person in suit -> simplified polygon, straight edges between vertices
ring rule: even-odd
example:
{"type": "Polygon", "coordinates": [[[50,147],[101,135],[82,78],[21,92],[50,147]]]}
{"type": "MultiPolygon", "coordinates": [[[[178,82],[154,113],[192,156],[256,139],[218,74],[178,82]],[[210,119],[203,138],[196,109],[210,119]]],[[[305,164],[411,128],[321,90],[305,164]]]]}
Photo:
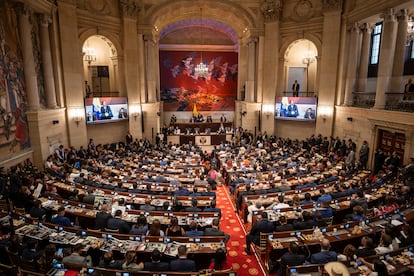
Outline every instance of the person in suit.
{"type": "Polygon", "coordinates": [[[204,210],[204,212],[215,212],[219,213],[219,218],[221,218],[221,210],[220,208],[216,208],[216,201],[214,200],[212,200],[210,204],[210,207],[206,207],[204,210]]]}
{"type": "Polygon", "coordinates": [[[355,251],[355,255],[358,257],[364,257],[369,256],[376,255],[376,252],[373,245],[373,241],[371,237],[367,236],[365,236],[361,238],[361,246],[355,251]]]}
{"type": "Polygon", "coordinates": [[[297,81],[296,79],[292,85],[293,98],[294,97],[298,97],[299,93],[300,86],[298,82],[297,81]]]}
{"type": "Polygon", "coordinates": [[[152,199],[148,198],[145,200],[145,204],[140,206],[140,210],[151,211],[155,211],[156,207],[155,209],[155,206],[151,205],[151,200],[152,199]]]}
{"type": "Polygon", "coordinates": [[[414,95],[414,84],[412,83],[412,79],[410,78],[405,85],[404,90],[404,96],[403,100],[407,100],[411,99],[412,95],[414,95]]]}
{"type": "Polygon", "coordinates": [[[187,259],[187,249],[185,245],[180,245],[178,248],[178,259],[172,260],[170,263],[170,271],[177,272],[193,272],[197,271],[196,264],[193,260],[187,259]]]}
{"type": "Polygon", "coordinates": [[[277,232],[292,231],[294,229],[292,224],[289,223],[288,225],[287,220],[285,216],[280,216],[279,219],[279,225],[275,227],[275,231],[277,232]]]}
{"type": "Polygon", "coordinates": [[[268,220],[268,214],[264,211],[261,215],[262,219],[255,222],[255,223],[250,231],[250,232],[246,237],[246,247],[245,251],[248,255],[252,255],[251,254],[250,246],[252,242],[255,244],[259,244],[260,240],[260,233],[270,233],[274,231],[274,224],[268,220]]]}
{"type": "Polygon", "coordinates": [[[143,270],[146,271],[168,271],[169,269],[169,263],[161,261],[161,253],[158,249],[154,249],[151,255],[151,262],[145,262],[144,265],[143,270]]]}
{"type": "Polygon", "coordinates": [[[111,119],[113,116],[112,112],[111,107],[107,105],[106,101],[103,101],[102,105],[100,109],[101,115],[101,119],[111,119]]]}
{"type": "Polygon", "coordinates": [[[128,234],[130,230],[130,227],[127,222],[122,219],[121,220],[122,211],[120,210],[116,210],[115,215],[113,218],[109,218],[108,220],[107,227],[109,229],[115,230],[119,230],[119,233],[124,234],[128,234]]]}
{"type": "Polygon", "coordinates": [[[292,101],[291,100],[287,108],[287,117],[295,117],[299,116],[299,113],[297,105],[292,101]]]}
{"type": "Polygon", "coordinates": [[[330,262],[337,261],[337,253],[334,251],[330,251],[330,243],[328,239],[322,239],[321,244],[321,251],[317,253],[312,254],[311,257],[311,263],[314,264],[324,264],[330,262]]]}
{"type": "Polygon", "coordinates": [[[39,260],[41,256],[41,254],[37,249],[38,243],[36,240],[32,240],[32,239],[27,242],[27,248],[23,249],[21,256],[23,259],[28,260],[39,260]]]}
{"type": "Polygon", "coordinates": [[[72,226],[71,222],[69,218],[65,216],[65,208],[63,207],[59,207],[57,216],[56,216],[51,219],[51,223],[60,225],[61,226],[72,226]]]}
{"type": "Polygon", "coordinates": [[[192,221],[189,226],[189,228],[190,230],[185,232],[185,236],[189,237],[198,236],[203,236],[205,232],[197,230],[198,225],[196,221],[192,221]]]}
{"type": "Polygon", "coordinates": [[[95,223],[95,229],[101,229],[101,230],[107,227],[108,221],[112,216],[109,212],[108,213],[109,209],[107,204],[103,204],[101,207],[101,211],[96,214],[95,223]]]}
{"type": "Polygon", "coordinates": [[[185,212],[199,212],[203,211],[201,209],[197,207],[198,203],[197,199],[196,198],[192,198],[191,202],[191,206],[185,208],[185,212]]]}
{"type": "Polygon", "coordinates": [[[226,243],[229,241],[230,237],[230,235],[225,233],[219,229],[219,224],[220,220],[218,218],[214,218],[211,227],[207,227],[204,231],[204,236],[224,236],[224,242],[226,243]]]}
{"type": "Polygon", "coordinates": [[[86,266],[91,266],[92,264],[92,260],[90,256],[82,256],[82,251],[83,247],[82,244],[78,244],[73,247],[73,249],[72,254],[69,255],[63,258],[62,262],[65,264],[76,264],[86,266]]]}
{"type": "Polygon", "coordinates": [[[30,210],[29,215],[30,213],[31,218],[34,218],[43,219],[46,213],[45,209],[42,208],[42,202],[39,200],[37,200],[34,205],[30,210]]]}
{"type": "Polygon", "coordinates": [[[299,230],[306,229],[312,229],[314,225],[313,217],[312,217],[311,213],[307,211],[303,211],[302,214],[302,220],[298,221],[295,221],[293,225],[295,227],[293,228],[299,230]]]}
{"type": "Polygon", "coordinates": [[[295,242],[290,242],[288,250],[281,258],[280,263],[280,267],[277,273],[277,275],[281,276],[285,276],[286,274],[286,267],[289,266],[296,266],[301,265],[305,262],[306,258],[306,256],[302,254],[301,254],[299,245],[295,242]]]}
{"type": "Polygon", "coordinates": [[[90,187],[87,192],[88,194],[85,196],[84,196],[82,200],[83,202],[84,203],[93,205],[94,204],[95,196],[94,194],[93,196],[93,191],[90,187]]]}

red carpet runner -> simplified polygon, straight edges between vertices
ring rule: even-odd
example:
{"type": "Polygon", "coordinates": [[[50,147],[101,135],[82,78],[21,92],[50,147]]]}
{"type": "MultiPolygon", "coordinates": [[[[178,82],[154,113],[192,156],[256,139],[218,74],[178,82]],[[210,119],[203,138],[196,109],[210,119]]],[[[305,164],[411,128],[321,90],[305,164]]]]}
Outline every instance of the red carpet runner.
{"type": "Polygon", "coordinates": [[[228,255],[228,259],[233,265],[233,269],[241,276],[256,275],[261,276],[266,275],[259,263],[254,254],[249,256],[244,252],[245,246],[245,230],[235,212],[235,208],[229,197],[230,196],[226,186],[217,187],[216,195],[217,207],[221,208],[223,216],[220,223],[220,229],[226,233],[230,234],[231,236],[230,240],[227,245],[228,255]]]}

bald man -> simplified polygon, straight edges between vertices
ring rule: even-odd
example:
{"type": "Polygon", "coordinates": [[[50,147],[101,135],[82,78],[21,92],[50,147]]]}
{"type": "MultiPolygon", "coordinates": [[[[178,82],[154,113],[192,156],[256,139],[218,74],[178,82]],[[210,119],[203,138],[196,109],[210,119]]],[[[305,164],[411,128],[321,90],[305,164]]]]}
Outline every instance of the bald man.
{"type": "Polygon", "coordinates": [[[325,264],[329,262],[337,261],[337,253],[334,251],[330,251],[330,243],[328,239],[323,239],[321,242],[321,251],[312,255],[311,258],[311,263],[314,264],[325,264]]]}

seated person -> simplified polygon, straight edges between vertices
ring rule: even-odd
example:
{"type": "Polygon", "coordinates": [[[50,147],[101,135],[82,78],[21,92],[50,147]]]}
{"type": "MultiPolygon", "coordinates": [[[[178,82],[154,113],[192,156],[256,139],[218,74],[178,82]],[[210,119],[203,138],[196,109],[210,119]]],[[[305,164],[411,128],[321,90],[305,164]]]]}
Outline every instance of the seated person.
{"type": "Polygon", "coordinates": [[[172,260],[170,263],[170,270],[174,272],[193,272],[197,271],[196,265],[194,261],[192,260],[187,259],[187,249],[185,245],[180,245],[178,248],[178,259],[172,260]]]}
{"type": "Polygon", "coordinates": [[[297,117],[299,114],[297,105],[292,101],[290,101],[289,106],[288,104],[286,116],[289,117],[297,117]]]}
{"type": "Polygon", "coordinates": [[[261,220],[257,220],[251,229],[249,234],[247,235],[246,236],[246,247],[245,251],[248,255],[252,255],[251,254],[250,246],[252,242],[257,245],[259,244],[260,240],[260,233],[272,233],[274,230],[274,224],[268,220],[268,214],[264,211],[261,215],[261,220]]]}
{"type": "Polygon", "coordinates": [[[318,197],[317,202],[331,201],[332,200],[332,196],[329,194],[327,194],[325,190],[321,188],[319,191],[320,193],[319,199],[318,197]]]}
{"type": "Polygon", "coordinates": [[[324,264],[330,262],[337,261],[337,253],[334,251],[330,251],[330,243],[328,239],[323,239],[321,242],[321,251],[317,253],[312,254],[311,257],[311,263],[314,264],[324,264]]]}
{"type": "Polygon", "coordinates": [[[65,264],[76,264],[84,266],[91,266],[92,264],[92,260],[90,256],[82,256],[83,245],[81,244],[76,244],[72,249],[72,254],[69,255],[63,258],[62,262],[65,264]]]}
{"type": "Polygon", "coordinates": [[[225,233],[219,229],[219,224],[220,220],[218,218],[214,218],[211,227],[207,227],[204,231],[204,236],[225,236],[224,242],[227,243],[230,238],[230,235],[225,233]]]}
{"type": "Polygon", "coordinates": [[[63,207],[59,207],[57,216],[56,216],[51,219],[51,223],[56,224],[62,226],[72,226],[72,224],[68,217],[65,217],[65,208],[63,207]]]}
{"type": "Polygon", "coordinates": [[[96,215],[95,221],[95,225],[94,229],[100,229],[102,230],[107,227],[107,225],[109,218],[112,218],[112,216],[109,212],[109,208],[107,204],[103,204],[101,207],[101,209],[96,215]]]}
{"type": "Polygon", "coordinates": [[[198,203],[197,199],[196,198],[192,198],[191,202],[191,206],[185,208],[185,212],[199,212],[203,211],[201,209],[197,207],[198,203]]]}
{"type": "Polygon", "coordinates": [[[285,276],[286,274],[286,267],[289,266],[296,266],[304,264],[306,257],[305,255],[301,253],[300,248],[297,242],[290,242],[288,250],[288,252],[284,254],[281,258],[280,263],[280,267],[277,273],[277,275],[281,276],[285,276]]]}
{"type": "Polygon", "coordinates": [[[110,106],[107,105],[106,101],[103,101],[102,105],[100,109],[100,113],[101,115],[100,117],[102,120],[107,119],[111,119],[113,116],[112,111],[110,107],[110,106]]]}
{"type": "Polygon", "coordinates": [[[130,226],[128,224],[125,220],[121,219],[122,213],[122,211],[121,210],[117,210],[115,211],[115,215],[113,218],[109,218],[108,221],[106,229],[107,228],[113,230],[119,230],[119,233],[124,234],[128,234],[130,230],[130,226]]]}
{"type": "Polygon", "coordinates": [[[196,221],[192,221],[189,226],[189,228],[190,230],[185,232],[185,236],[189,237],[196,236],[203,236],[205,232],[197,230],[198,226],[197,222],[196,221]]]}
{"type": "Polygon", "coordinates": [[[214,258],[210,264],[209,269],[213,270],[214,271],[228,271],[232,269],[232,263],[227,260],[226,256],[226,252],[224,248],[218,248],[216,251],[214,258]]]}
{"type": "Polygon", "coordinates": [[[371,237],[367,236],[365,236],[361,238],[361,245],[356,249],[355,254],[358,257],[364,257],[369,256],[376,255],[376,252],[373,245],[373,241],[371,237]]]}
{"type": "Polygon", "coordinates": [[[124,260],[114,260],[113,257],[113,252],[111,251],[107,251],[109,252],[105,252],[98,266],[102,268],[116,269],[120,270],[122,269],[122,265],[124,262],[124,260]]]}
{"type": "Polygon", "coordinates": [[[145,204],[140,206],[140,210],[151,211],[155,211],[156,207],[155,209],[155,206],[151,205],[151,200],[152,199],[148,198],[145,200],[145,204]]]}
{"type": "Polygon", "coordinates": [[[152,253],[151,254],[151,262],[145,262],[143,266],[143,270],[146,271],[168,271],[169,269],[169,263],[167,262],[162,262],[161,259],[161,253],[158,249],[154,249],[152,253]]]}
{"type": "Polygon", "coordinates": [[[151,225],[147,233],[146,232],[146,236],[163,236],[165,235],[163,230],[161,230],[161,224],[160,220],[156,219],[155,218],[151,225]]]}
{"type": "Polygon", "coordinates": [[[30,239],[27,243],[27,248],[23,249],[22,253],[21,258],[27,260],[39,260],[41,256],[41,252],[37,250],[38,242],[35,240],[30,239]]]}
{"type": "MultiPolygon", "coordinates": [[[[137,235],[144,235],[147,233],[148,229],[148,225],[147,220],[145,216],[141,214],[142,215],[139,215],[137,219],[137,223],[133,225],[130,231],[130,234],[137,235]]],[[[168,202],[167,200],[166,202],[168,202]]]]}
{"type": "Polygon", "coordinates": [[[125,261],[122,265],[122,269],[125,270],[136,270],[134,271],[142,270],[143,266],[142,262],[141,264],[138,264],[137,261],[137,255],[135,251],[127,251],[125,254],[125,261]]]}
{"type": "Polygon", "coordinates": [[[185,234],[185,230],[180,226],[179,226],[178,222],[178,218],[176,217],[172,217],[170,221],[170,225],[166,230],[166,236],[184,236],[185,234]]]}
{"type": "Polygon", "coordinates": [[[315,114],[313,110],[311,109],[313,108],[308,108],[305,113],[304,118],[307,119],[315,119],[315,114]]]}
{"type": "Polygon", "coordinates": [[[305,192],[305,197],[301,202],[300,201],[301,205],[308,204],[312,204],[316,201],[312,200],[311,195],[308,191],[306,194],[305,192]]]}
{"type": "Polygon", "coordinates": [[[46,213],[45,209],[42,208],[42,202],[39,200],[37,200],[34,205],[30,210],[29,215],[30,213],[31,218],[43,219],[46,213]]]}
{"type": "Polygon", "coordinates": [[[214,200],[212,200],[210,204],[210,207],[206,207],[204,210],[204,212],[215,212],[219,213],[219,218],[221,218],[221,210],[220,208],[216,208],[216,201],[214,200]]]}
{"type": "Polygon", "coordinates": [[[277,232],[292,231],[294,229],[292,224],[288,223],[286,217],[282,215],[283,216],[280,216],[278,221],[279,223],[280,224],[275,227],[275,231],[277,232]]]}
{"type": "Polygon", "coordinates": [[[293,227],[294,225],[294,229],[299,230],[308,229],[312,229],[314,225],[314,223],[312,215],[307,211],[303,211],[302,214],[302,219],[294,222],[293,227]]]}

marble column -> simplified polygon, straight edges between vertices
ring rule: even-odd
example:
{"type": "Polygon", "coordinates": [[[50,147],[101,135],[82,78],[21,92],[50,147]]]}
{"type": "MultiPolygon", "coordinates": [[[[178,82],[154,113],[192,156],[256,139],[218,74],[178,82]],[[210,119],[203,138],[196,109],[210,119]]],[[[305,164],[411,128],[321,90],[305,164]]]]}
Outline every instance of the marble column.
{"type": "Polygon", "coordinates": [[[256,87],[255,89],[256,81],[256,73],[257,57],[256,59],[257,51],[257,46],[258,40],[256,37],[252,37],[248,42],[248,57],[247,72],[246,91],[246,95],[245,100],[249,102],[254,102],[256,97],[256,87]]]}
{"type": "Polygon", "coordinates": [[[408,13],[406,9],[403,9],[398,17],[398,25],[396,42],[395,46],[394,61],[392,72],[391,85],[391,92],[403,92],[404,90],[403,86],[404,86],[403,82],[404,60],[407,38],[408,17],[408,13]]]}
{"type": "Polygon", "coordinates": [[[41,52],[43,67],[44,83],[45,87],[46,99],[46,104],[48,108],[56,108],[57,106],[56,102],[55,85],[54,77],[53,72],[53,66],[51,52],[49,30],[49,25],[51,22],[51,16],[43,14],[40,17],[40,28],[41,52]]]}
{"type": "Polygon", "coordinates": [[[369,59],[370,51],[371,35],[372,27],[369,23],[365,23],[361,25],[362,39],[361,51],[359,71],[358,78],[358,92],[366,92],[367,77],[368,73],[369,59]]]}
{"type": "Polygon", "coordinates": [[[247,50],[247,46],[244,40],[243,39],[239,39],[238,44],[239,42],[238,57],[238,92],[237,99],[240,101],[244,101],[246,98],[246,89],[247,69],[247,62],[248,60],[247,55],[248,51],[247,50]]]}
{"type": "Polygon", "coordinates": [[[146,96],[147,102],[155,102],[156,100],[156,84],[155,63],[156,63],[155,56],[155,50],[156,44],[152,35],[148,34],[150,35],[144,35],[145,56],[146,62],[146,71],[145,69],[146,74],[147,94],[146,96]]]}
{"type": "Polygon", "coordinates": [[[379,109],[383,109],[386,104],[386,93],[389,92],[390,84],[390,79],[392,71],[394,61],[394,57],[396,40],[396,31],[397,23],[395,18],[394,9],[388,9],[384,15],[383,28],[379,60],[378,67],[377,82],[375,102],[374,108],[379,109]]]}
{"type": "Polygon", "coordinates": [[[347,71],[347,76],[345,86],[345,92],[344,105],[348,106],[352,106],[353,102],[353,93],[357,89],[355,89],[357,70],[358,65],[359,49],[359,38],[360,34],[358,25],[355,23],[350,26],[350,34],[349,53],[347,71]]]}
{"type": "Polygon", "coordinates": [[[22,49],[23,61],[24,73],[26,89],[28,105],[28,110],[38,110],[40,106],[39,101],[39,92],[36,72],[33,51],[33,45],[31,32],[32,30],[32,25],[30,21],[32,16],[32,11],[28,9],[28,7],[22,3],[17,5],[18,19],[18,24],[20,35],[22,49]]]}

